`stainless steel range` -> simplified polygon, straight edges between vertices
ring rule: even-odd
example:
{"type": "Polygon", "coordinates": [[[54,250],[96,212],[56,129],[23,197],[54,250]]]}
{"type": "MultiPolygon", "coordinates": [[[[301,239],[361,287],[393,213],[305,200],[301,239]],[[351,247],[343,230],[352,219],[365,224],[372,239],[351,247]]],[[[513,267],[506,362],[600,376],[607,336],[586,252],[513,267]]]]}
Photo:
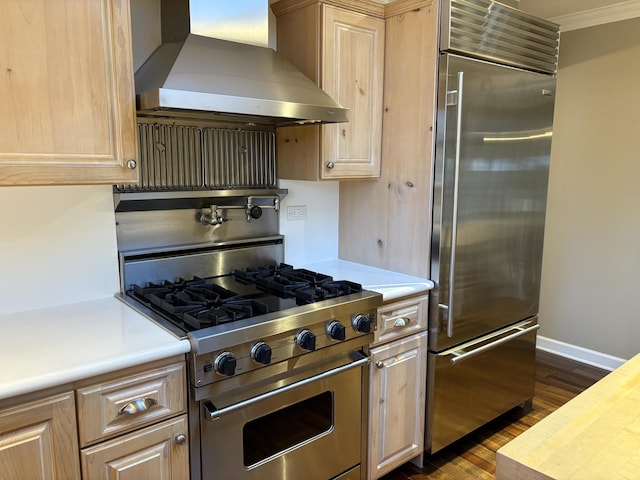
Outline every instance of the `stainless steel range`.
{"type": "Polygon", "coordinates": [[[362,479],[366,473],[360,465],[365,451],[367,405],[362,390],[367,388],[363,367],[369,362],[368,349],[376,324],[376,309],[382,302],[380,294],[364,290],[359,284],[283,264],[283,237],[278,234],[278,213],[280,202],[287,192],[273,188],[212,190],[136,189],[115,192],[117,232],[121,274],[121,299],[174,333],[191,341],[192,350],[188,357],[190,400],[191,479],[362,479]]]}

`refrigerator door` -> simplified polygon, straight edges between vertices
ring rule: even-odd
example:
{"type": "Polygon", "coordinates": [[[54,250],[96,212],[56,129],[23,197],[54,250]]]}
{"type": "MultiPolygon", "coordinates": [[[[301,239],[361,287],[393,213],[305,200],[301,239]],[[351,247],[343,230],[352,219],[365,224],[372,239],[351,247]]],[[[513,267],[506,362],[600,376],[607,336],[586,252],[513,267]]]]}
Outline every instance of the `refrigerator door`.
{"type": "Polygon", "coordinates": [[[501,414],[531,399],[534,393],[536,331],[539,327],[536,317],[447,351],[428,354],[428,374],[429,378],[425,446],[426,453],[434,453],[501,414]]]}
{"type": "Polygon", "coordinates": [[[438,102],[432,253],[432,278],[436,281],[430,318],[430,351],[440,351],[537,314],[554,101],[555,77],[447,54],[441,56],[438,102]]]}

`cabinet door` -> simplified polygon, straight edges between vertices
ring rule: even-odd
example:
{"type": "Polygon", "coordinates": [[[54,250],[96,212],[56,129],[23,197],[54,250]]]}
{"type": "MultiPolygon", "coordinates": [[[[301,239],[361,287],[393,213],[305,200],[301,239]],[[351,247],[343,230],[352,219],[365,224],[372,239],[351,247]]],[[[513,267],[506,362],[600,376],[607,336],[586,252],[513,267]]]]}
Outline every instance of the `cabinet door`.
{"type": "Polygon", "coordinates": [[[277,33],[278,51],[294,65],[342,105],[350,109],[350,119],[348,123],[277,128],[278,178],[305,180],[365,178],[379,177],[380,173],[385,24],[383,18],[383,4],[353,0],[339,3],[339,7],[303,0],[280,0],[271,6],[277,18],[277,33]]]}
{"type": "Polygon", "coordinates": [[[45,479],[69,480],[80,479],[74,400],[73,393],[69,392],[0,411],[0,478],[4,480],[45,479]]]}
{"type": "Polygon", "coordinates": [[[378,478],[422,453],[424,439],[427,332],[423,332],[371,350],[372,362],[370,373],[370,412],[368,466],[368,479],[378,478]]]}
{"type": "Polygon", "coordinates": [[[4,0],[0,17],[0,99],[0,185],[7,185],[128,183],[137,180],[137,171],[127,167],[128,160],[136,159],[137,145],[129,0],[4,0]]]}
{"type": "Polygon", "coordinates": [[[187,416],[183,415],[174,419],[166,421],[83,450],[81,455],[83,480],[110,480],[114,479],[123,480],[158,479],[189,480],[188,453],[188,435],[187,416]]]}
{"type": "Polygon", "coordinates": [[[322,26],[323,35],[322,52],[322,88],[340,104],[350,109],[350,121],[346,123],[322,125],[322,156],[320,174],[322,179],[379,177],[380,172],[384,46],[384,20],[330,6],[323,5],[322,26]]]}

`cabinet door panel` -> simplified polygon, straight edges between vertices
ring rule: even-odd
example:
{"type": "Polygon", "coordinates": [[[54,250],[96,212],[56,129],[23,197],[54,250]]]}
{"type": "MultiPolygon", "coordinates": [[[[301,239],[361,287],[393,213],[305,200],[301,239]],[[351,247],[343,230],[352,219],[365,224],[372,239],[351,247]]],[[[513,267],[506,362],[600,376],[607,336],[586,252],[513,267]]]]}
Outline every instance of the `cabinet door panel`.
{"type": "Polygon", "coordinates": [[[324,165],[321,165],[321,178],[378,177],[380,169],[382,93],[384,50],[384,21],[379,19],[329,6],[323,6],[323,73],[322,86],[324,90],[342,105],[350,109],[350,121],[346,123],[326,125],[322,127],[324,165]],[[333,168],[327,168],[327,162],[333,162],[333,168]]]}
{"type": "Polygon", "coordinates": [[[0,63],[2,67],[0,83],[0,163],[0,185],[80,183],[120,183],[135,180],[136,172],[125,165],[127,160],[136,158],[137,149],[129,0],[32,0],[28,2],[17,0],[5,0],[0,18],[0,63]]]}
{"type": "Polygon", "coordinates": [[[75,407],[73,392],[63,394],[0,411],[0,478],[4,480],[45,479],[49,480],[58,479],[72,480],[81,478],[78,459],[78,446],[76,434],[75,407]]]}
{"type": "Polygon", "coordinates": [[[124,480],[157,479],[187,480],[189,476],[188,459],[188,446],[186,440],[182,441],[177,440],[182,435],[188,438],[188,431],[186,414],[176,418],[117,438],[83,450],[82,455],[82,464],[83,480],[124,480]]]}
{"type": "Polygon", "coordinates": [[[345,123],[277,128],[278,178],[301,180],[331,180],[365,178],[376,178],[380,176],[385,23],[383,4],[367,0],[332,1],[318,0],[280,0],[272,4],[272,9],[277,18],[278,51],[343,106],[350,110],[350,121],[345,123]]]}
{"type": "Polygon", "coordinates": [[[424,442],[424,427],[426,372],[426,347],[427,331],[372,349],[372,363],[370,377],[370,439],[368,465],[368,478],[373,479],[378,478],[422,453],[424,442]]]}

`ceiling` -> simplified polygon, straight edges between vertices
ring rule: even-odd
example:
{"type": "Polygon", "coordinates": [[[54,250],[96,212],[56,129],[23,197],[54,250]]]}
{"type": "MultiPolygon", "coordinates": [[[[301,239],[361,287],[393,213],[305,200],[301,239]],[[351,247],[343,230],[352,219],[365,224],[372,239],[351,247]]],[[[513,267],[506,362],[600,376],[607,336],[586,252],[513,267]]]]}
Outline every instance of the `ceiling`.
{"type": "Polygon", "coordinates": [[[522,10],[537,16],[548,19],[556,17],[613,5],[623,3],[633,3],[628,1],[624,2],[621,0],[519,0],[519,4],[518,8],[522,10]]]}

